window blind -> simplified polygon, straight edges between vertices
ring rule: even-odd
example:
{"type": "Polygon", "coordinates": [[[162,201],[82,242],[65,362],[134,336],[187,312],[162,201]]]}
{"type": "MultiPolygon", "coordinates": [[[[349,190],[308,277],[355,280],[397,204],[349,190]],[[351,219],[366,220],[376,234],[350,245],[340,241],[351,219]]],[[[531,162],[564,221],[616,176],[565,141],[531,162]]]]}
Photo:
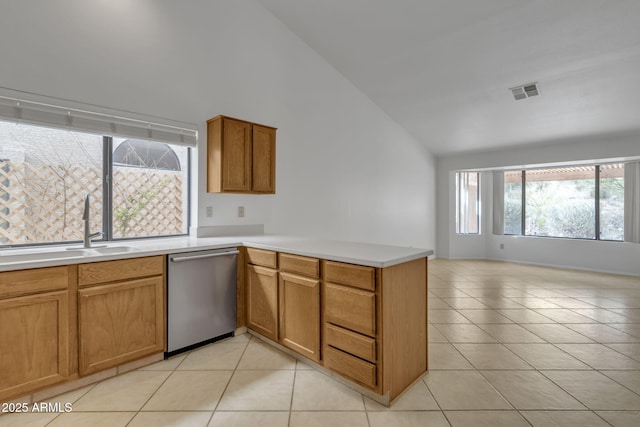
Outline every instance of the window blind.
{"type": "Polygon", "coordinates": [[[83,105],[73,102],[73,107],[59,105],[62,100],[0,88],[0,118],[21,123],[82,131],[104,135],[138,139],[144,139],[186,146],[196,146],[197,140],[197,126],[186,124],[181,127],[182,122],[160,123],[156,120],[147,120],[136,114],[131,114],[105,109],[101,107],[83,105]]]}

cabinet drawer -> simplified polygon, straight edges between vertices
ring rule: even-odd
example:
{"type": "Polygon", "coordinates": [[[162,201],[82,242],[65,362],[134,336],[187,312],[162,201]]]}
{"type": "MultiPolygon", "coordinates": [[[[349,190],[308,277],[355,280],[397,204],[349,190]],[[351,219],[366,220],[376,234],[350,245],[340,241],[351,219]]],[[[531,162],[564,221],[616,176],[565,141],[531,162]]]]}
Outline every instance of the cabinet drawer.
{"type": "Polygon", "coordinates": [[[375,339],[347,330],[331,324],[325,324],[325,339],[327,344],[371,362],[376,362],[376,343],[375,339]]]}
{"type": "Polygon", "coordinates": [[[78,265],[78,282],[80,287],[101,283],[105,283],[122,280],[149,276],[160,275],[164,273],[164,256],[154,256],[152,257],[147,257],[82,264],[78,265]]]}
{"type": "Polygon", "coordinates": [[[360,333],[371,336],[375,336],[375,314],[376,312],[375,297],[374,293],[334,284],[325,283],[325,321],[329,322],[360,333]]]}
{"type": "Polygon", "coordinates": [[[370,363],[331,347],[325,347],[324,362],[325,367],[341,374],[369,387],[376,387],[376,365],[370,363]]]}
{"type": "Polygon", "coordinates": [[[279,253],[279,259],[280,271],[295,273],[314,278],[319,278],[319,260],[315,258],[312,258],[289,254],[279,253]]]}
{"type": "Polygon", "coordinates": [[[0,298],[35,293],[45,291],[58,290],[67,289],[69,281],[69,269],[73,267],[65,266],[53,267],[35,269],[4,272],[0,273],[0,298]]]}
{"type": "Polygon", "coordinates": [[[251,248],[247,248],[247,255],[248,263],[261,266],[273,268],[277,268],[277,261],[276,252],[261,249],[251,248]]]}
{"type": "Polygon", "coordinates": [[[324,268],[325,280],[328,282],[342,284],[373,291],[375,288],[375,269],[371,267],[362,266],[331,261],[325,261],[324,268]]]}

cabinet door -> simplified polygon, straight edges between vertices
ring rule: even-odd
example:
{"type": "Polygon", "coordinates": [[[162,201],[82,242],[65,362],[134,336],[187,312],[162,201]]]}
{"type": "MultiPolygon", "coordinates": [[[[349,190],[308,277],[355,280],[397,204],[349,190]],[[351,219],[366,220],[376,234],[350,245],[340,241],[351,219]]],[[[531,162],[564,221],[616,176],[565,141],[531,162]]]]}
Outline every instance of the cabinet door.
{"type": "Polygon", "coordinates": [[[275,151],[276,129],[261,126],[257,125],[253,125],[252,169],[252,191],[256,192],[275,193],[275,151]]]}
{"type": "Polygon", "coordinates": [[[222,154],[222,191],[251,191],[251,124],[226,118],[223,121],[222,154]]]}
{"type": "Polygon", "coordinates": [[[64,381],[69,374],[69,327],[68,294],[66,290],[29,296],[0,300],[0,402],[5,398],[14,397],[41,387],[64,381]]]}
{"type": "Polygon", "coordinates": [[[280,316],[280,343],[315,361],[320,361],[320,281],[286,273],[280,273],[279,282],[280,316]]]}
{"type": "Polygon", "coordinates": [[[165,324],[164,319],[164,281],[162,277],[152,277],[107,285],[86,288],[79,291],[79,370],[81,375],[85,375],[128,362],[144,356],[164,351],[165,324]]]}
{"type": "Polygon", "coordinates": [[[278,339],[278,289],[277,270],[251,265],[247,265],[247,327],[277,342],[278,339]]]}

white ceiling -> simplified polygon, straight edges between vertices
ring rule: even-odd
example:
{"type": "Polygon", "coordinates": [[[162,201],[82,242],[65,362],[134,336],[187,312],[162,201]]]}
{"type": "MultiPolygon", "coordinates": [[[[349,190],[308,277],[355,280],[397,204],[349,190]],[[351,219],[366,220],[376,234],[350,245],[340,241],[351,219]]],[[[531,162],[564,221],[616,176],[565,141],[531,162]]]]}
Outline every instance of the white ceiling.
{"type": "Polygon", "coordinates": [[[463,152],[500,149],[504,147],[602,135],[603,141],[612,135],[639,131],[640,124],[640,0],[257,0],[263,5],[395,120],[438,156],[463,152]],[[531,82],[539,82],[541,96],[518,101],[514,100],[508,88],[531,82]]]}

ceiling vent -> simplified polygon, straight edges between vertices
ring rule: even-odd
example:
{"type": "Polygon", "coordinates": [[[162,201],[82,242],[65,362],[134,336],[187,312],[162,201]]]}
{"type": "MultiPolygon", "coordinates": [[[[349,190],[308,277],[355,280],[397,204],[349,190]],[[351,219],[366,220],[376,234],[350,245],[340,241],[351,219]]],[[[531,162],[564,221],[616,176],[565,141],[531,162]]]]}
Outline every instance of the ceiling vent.
{"type": "Polygon", "coordinates": [[[540,94],[537,82],[528,84],[516,87],[510,88],[515,99],[515,100],[519,100],[534,96],[536,96],[540,94]]]}

